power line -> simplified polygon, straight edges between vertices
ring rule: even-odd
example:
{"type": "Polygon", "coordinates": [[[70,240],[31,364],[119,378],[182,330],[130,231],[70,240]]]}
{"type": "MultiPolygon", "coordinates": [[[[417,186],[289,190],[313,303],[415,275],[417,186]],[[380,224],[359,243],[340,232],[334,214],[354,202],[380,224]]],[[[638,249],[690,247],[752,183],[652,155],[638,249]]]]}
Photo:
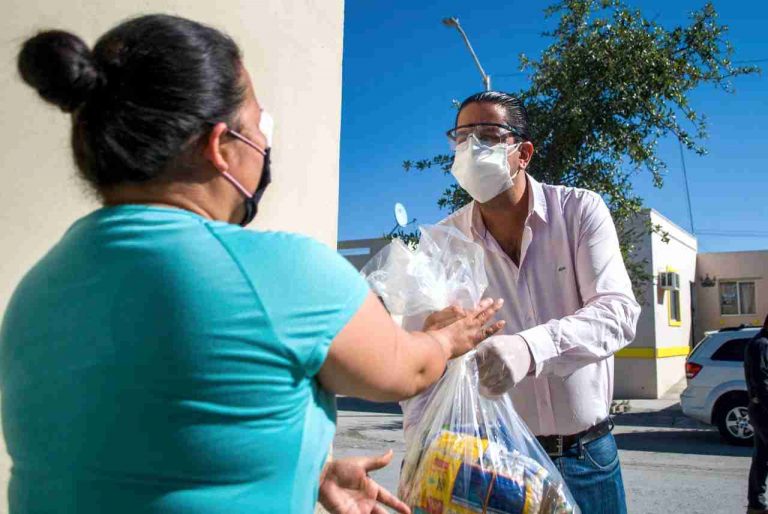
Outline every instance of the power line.
{"type": "Polygon", "coordinates": [[[725,237],[746,238],[768,238],[768,232],[750,231],[721,231],[699,230],[696,235],[699,236],[725,237]]]}
{"type": "Polygon", "coordinates": [[[493,76],[497,78],[506,77],[511,77],[526,76],[529,74],[522,72],[517,72],[519,73],[499,74],[493,76]]]}

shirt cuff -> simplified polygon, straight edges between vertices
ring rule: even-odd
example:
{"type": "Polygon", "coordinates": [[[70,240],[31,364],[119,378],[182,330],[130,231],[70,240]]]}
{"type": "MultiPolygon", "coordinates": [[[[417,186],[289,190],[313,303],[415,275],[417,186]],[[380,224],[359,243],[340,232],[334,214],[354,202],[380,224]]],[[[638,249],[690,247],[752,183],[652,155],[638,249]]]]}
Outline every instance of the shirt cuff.
{"type": "Polygon", "coordinates": [[[556,357],[560,354],[549,331],[545,325],[540,325],[529,329],[525,330],[517,334],[525,340],[529,348],[534,364],[534,375],[539,376],[543,370],[544,366],[547,361],[556,357]]]}

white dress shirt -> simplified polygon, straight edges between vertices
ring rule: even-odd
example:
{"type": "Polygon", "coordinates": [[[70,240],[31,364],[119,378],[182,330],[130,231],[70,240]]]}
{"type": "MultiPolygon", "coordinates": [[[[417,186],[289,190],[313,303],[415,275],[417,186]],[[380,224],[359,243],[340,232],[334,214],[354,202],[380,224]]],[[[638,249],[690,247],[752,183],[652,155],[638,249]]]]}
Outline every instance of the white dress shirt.
{"type": "MultiPolygon", "coordinates": [[[[614,369],[613,354],[633,340],[640,311],[623,261],[615,228],[608,209],[600,195],[586,190],[541,184],[528,175],[529,211],[523,234],[519,267],[508,257],[485,227],[478,208],[472,202],[441,222],[455,227],[485,248],[485,262],[489,283],[485,297],[502,298],[506,301],[496,317],[507,322],[502,334],[519,334],[527,341],[536,370],[509,392],[517,411],[535,435],[572,435],[591,427],[608,416],[613,393],[614,369]]],[[[430,396],[428,392],[402,403],[406,433],[419,418],[430,396]]],[[[406,328],[420,330],[424,319],[408,321],[406,328]]]]}

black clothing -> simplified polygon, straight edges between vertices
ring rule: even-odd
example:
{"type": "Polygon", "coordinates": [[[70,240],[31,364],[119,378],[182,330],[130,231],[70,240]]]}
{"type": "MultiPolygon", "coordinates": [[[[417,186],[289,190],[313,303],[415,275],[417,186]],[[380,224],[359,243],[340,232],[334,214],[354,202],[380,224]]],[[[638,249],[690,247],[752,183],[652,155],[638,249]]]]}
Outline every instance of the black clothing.
{"type": "Polygon", "coordinates": [[[744,367],[749,399],[749,409],[750,421],[754,430],[754,449],[749,477],[748,496],[748,505],[750,509],[763,510],[768,509],[768,500],[766,493],[768,486],[768,332],[764,328],[748,343],[745,352],[744,367]]]}

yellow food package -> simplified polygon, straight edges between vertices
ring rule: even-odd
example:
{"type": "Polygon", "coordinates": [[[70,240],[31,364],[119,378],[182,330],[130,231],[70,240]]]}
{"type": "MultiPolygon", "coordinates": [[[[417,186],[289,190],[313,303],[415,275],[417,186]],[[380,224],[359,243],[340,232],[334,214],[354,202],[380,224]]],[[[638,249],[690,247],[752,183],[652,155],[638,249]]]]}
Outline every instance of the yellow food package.
{"type": "Polygon", "coordinates": [[[451,497],[455,480],[461,466],[466,462],[477,462],[489,446],[487,440],[464,434],[443,431],[431,444],[421,464],[421,472],[419,478],[420,490],[418,494],[419,500],[416,512],[422,512],[426,514],[473,514],[479,511],[452,503],[451,497]]]}

